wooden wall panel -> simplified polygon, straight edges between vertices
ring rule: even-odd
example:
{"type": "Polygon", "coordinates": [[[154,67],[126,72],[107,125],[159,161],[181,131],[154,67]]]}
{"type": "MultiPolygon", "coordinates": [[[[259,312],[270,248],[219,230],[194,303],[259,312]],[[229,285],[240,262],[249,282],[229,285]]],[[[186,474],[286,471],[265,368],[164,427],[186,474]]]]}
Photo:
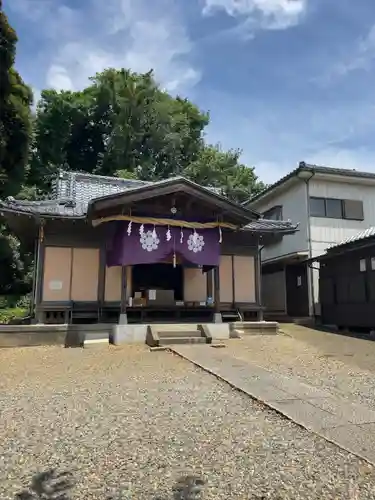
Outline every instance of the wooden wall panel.
{"type": "Polygon", "coordinates": [[[45,246],[44,270],[43,279],[42,301],[70,301],[70,288],[72,264],[72,248],[66,248],[45,246]]]}
{"type": "Polygon", "coordinates": [[[226,255],[222,255],[221,257],[219,269],[220,281],[220,301],[223,303],[233,303],[233,283],[232,260],[232,256],[226,255]]]}
{"type": "Polygon", "coordinates": [[[73,251],[72,277],[71,296],[71,300],[76,301],[97,301],[98,299],[99,262],[99,249],[95,248],[74,248],[73,251]]]}
{"type": "Polygon", "coordinates": [[[256,303],[255,277],[255,259],[251,256],[238,256],[237,254],[234,258],[234,299],[236,303],[256,303]]]}
{"type": "Polygon", "coordinates": [[[207,278],[206,273],[202,273],[202,270],[198,268],[184,268],[184,301],[191,302],[205,302],[207,298],[207,278]]]}

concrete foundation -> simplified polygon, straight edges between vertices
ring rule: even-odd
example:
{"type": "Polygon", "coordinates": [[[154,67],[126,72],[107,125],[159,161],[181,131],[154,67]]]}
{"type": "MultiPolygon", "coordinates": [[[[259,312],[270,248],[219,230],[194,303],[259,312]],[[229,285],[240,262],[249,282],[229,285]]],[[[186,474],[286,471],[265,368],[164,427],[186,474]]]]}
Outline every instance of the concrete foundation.
{"type": "Polygon", "coordinates": [[[221,313],[214,313],[213,323],[214,322],[216,324],[221,324],[223,322],[222,315],[221,313]]]}
{"type": "Polygon", "coordinates": [[[205,326],[209,332],[213,340],[222,340],[229,339],[230,337],[230,327],[229,323],[207,323],[205,326]]]}
{"type": "Polygon", "coordinates": [[[113,344],[117,345],[133,343],[146,343],[147,325],[135,325],[123,324],[121,325],[114,325],[112,339],[113,344]]]}
{"type": "Polygon", "coordinates": [[[124,325],[128,324],[127,313],[121,313],[119,319],[119,325],[124,325]]]}

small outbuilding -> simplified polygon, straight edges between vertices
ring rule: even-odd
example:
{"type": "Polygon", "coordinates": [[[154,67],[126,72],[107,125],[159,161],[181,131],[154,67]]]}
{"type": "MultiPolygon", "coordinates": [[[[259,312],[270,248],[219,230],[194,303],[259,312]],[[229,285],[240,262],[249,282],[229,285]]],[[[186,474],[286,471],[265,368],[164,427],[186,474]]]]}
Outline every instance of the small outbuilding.
{"type": "Polygon", "coordinates": [[[319,286],[322,324],[335,325],[340,328],[371,330],[375,329],[375,227],[371,227],[351,237],[328,249],[326,253],[313,259],[320,264],[319,277],[319,286]]]}

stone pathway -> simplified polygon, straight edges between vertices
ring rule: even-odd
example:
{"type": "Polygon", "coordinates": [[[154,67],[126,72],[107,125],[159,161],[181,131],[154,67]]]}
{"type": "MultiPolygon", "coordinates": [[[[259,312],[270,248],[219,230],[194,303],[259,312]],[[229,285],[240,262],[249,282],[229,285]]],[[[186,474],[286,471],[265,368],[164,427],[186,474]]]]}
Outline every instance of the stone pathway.
{"type": "Polygon", "coordinates": [[[209,346],[173,346],[173,352],[226,382],[235,388],[264,403],[296,423],[345,449],[375,465],[375,411],[346,399],[335,397],[330,392],[302,383],[296,377],[287,377],[258,366],[252,363],[228,355],[224,349],[214,349],[209,346]]]}

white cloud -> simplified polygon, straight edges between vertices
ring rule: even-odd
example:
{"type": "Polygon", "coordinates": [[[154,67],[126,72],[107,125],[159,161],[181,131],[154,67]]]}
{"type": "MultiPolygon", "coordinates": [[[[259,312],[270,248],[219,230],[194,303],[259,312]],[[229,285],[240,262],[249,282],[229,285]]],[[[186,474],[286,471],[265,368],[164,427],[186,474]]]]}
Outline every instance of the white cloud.
{"type": "Polygon", "coordinates": [[[337,79],[346,76],[352,72],[362,70],[367,71],[371,69],[375,59],[375,25],[373,25],[365,36],[359,40],[354,45],[352,50],[345,54],[345,55],[340,61],[333,65],[321,76],[313,80],[324,85],[333,83],[337,79]]]}
{"type": "Polygon", "coordinates": [[[258,28],[263,29],[285,29],[299,23],[307,8],[307,0],[205,0],[203,14],[211,14],[216,10],[223,10],[230,16],[241,19],[243,31],[249,30],[251,31],[258,28]]]}
{"type": "Polygon", "coordinates": [[[33,22],[47,42],[41,46],[40,60],[49,60],[44,83],[54,88],[72,90],[81,88],[87,85],[89,77],[109,67],[123,67],[142,72],[154,69],[157,80],[167,89],[173,92],[188,90],[200,80],[200,72],[189,62],[192,46],[183,24],[180,14],[173,0],[161,0],[151,4],[146,0],[88,0],[84,9],[72,8],[52,0],[14,0],[13,8],[33,22]]]}

